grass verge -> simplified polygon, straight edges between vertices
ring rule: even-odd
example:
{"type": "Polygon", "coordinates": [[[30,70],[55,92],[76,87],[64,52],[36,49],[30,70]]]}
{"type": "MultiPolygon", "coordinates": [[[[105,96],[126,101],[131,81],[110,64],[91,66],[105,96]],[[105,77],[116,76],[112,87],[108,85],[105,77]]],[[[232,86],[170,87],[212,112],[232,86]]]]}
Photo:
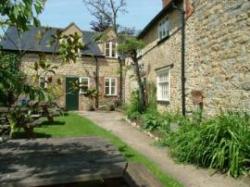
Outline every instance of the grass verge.
{"type": "Polygon", "coordinates": [[[69,137],[96,136],[105,138],[112,142],[126,158],[130,162],[134,162],[143,164],[158,180],[160,180],[163,185],[169,187],[178,187],[183,186],[179,182],[174,179],[163,172],[161,170],[158,165],[130,147],[117,137],[110,132],[106,130],[101,128],[89,120],[76,114],[70,113],[69,115],[56,118],[56,121],[52,124],[45,124],[40,127],[35,129],[35,133],[37,134],[37,137],[69,137]]]}

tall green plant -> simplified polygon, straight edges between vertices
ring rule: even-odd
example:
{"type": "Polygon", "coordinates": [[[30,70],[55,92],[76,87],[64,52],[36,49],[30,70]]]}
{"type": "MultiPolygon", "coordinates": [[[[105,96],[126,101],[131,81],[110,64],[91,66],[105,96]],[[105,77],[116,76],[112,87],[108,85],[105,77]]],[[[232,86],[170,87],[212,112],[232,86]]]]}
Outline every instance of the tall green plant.
{"type": "Polygon", "coordinates": [[[134,90],[131,94],[130,100],[126,107],[126,113],[129,119],[135,120],[133,119],[139,119],[137,118],[141,115],[140,110],[141,112],[141,106],[139,102],[139,94],[137,90],[135,92],[134,90]]]}
{"type": "Polygon", "coordinates": [[[193,163],[203,167],[210,167],[229,174],[234,177],[250,172],[250,115],[245,113],[235,113],[230,112],[226,113],[223,113],[209,120],[204,122],[200,125],[195,124],[182,126],[178,132],[171,134],[167,141],[170,147],[173,156],[179,161],[193,163]]]}

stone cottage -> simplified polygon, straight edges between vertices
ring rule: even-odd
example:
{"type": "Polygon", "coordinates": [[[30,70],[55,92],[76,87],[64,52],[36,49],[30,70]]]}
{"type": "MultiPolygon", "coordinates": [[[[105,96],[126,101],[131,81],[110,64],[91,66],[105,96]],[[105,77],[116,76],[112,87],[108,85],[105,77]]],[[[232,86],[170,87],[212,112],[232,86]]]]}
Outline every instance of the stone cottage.
{"type": "Polygon", "coordinates": [[[250,0],[163,0],[163,8],[151,21],[137,37],[145,42],[146,46],[139,54],[140,61],[146,74],[145,78],[147,82],[154,83],[157,91],[156,95],[159,111],[181,111],[182,105],[182,83],[181,79],[182,45],[182,19],[181,9],[185,10],[185,21],[186,25],[185,34],[185,91],[186,107],[187,113],[196,110],[197,107],[203,107],[206,114],[212,115],[222,110],[237,110],[250,111],[250,0]]]}
{"type": "MultiPolygon", "coordinates": [[[[38,28],[32,27],[26,32],[19,34],[16,29],[12,27],[8,29],[3,40],[1,42],[2,49],[5,51],[14,52],[24,52],[22,59],[21,69],[30,77],[35,73],[33,69],[34,64],[38,59],[39,55],[44,55],[48,59],[53,62],[53,65],[60,65],[56,70],[55,80],[60,77],[62,83],[61,90],[61,94],[58,98],[58,104],[63,107],[69,110],[86,110],[90,108],[91,99],[85,97],[85,92],[89,89],[98,89],[99,93],[98,102],[99,106],[114,104],[119,98],[119,78],[119,67],[117,49],[117,45],[115,35],[111,28],[107,30],[105,42],[95,42],[96,33],[87,31],[82,31],[76,24],[72,23],[67,27],[63,29],[59,28],[45,27],[40,27],[38,28]],[[55,44],[50,44],[53,36],[58,32],[67,35],[76,33],[82,37],[83,42],[85,45],[81,52],[81,57],[77,59],[77,63],[70,63],[60,64],[61,60],[58,55],[58,46],[55,44]],[[79,81],[81,85],[81,89],[77,90],[72,88],[73,84],[71,83],[79,81]],[[38,43],[35,38],[38,37],[40,33],[44,33],[38,43]]],[[[46,86],[46,81],[47,77],[40,77],[40,86],[46,86]]]]}

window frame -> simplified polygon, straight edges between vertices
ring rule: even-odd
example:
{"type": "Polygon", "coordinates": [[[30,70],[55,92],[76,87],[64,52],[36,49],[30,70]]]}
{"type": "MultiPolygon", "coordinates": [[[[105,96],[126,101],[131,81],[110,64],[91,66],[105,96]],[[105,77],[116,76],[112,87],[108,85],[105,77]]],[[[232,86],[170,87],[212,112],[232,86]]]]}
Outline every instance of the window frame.
{"type": "Polygon", "coordinates": [[[105,96],[117,96],[117,78],[113,77],[105,77],[104,80],[104,92],[105,96]],[[115,80],[115,84],[114,89],[115,87],[115,92],[116,93],[112,94],[112,80],[115,80]],[[106,80],[110,81],[109,82],[108,89],[109,89],[109,93],[106,93],[106,88],[107,88],[106,84],[106,80]]]}
{"type": "Polygon", "coordinates": [[[158,102],[170,102],[171,96],[171,72],[170,68],[165,68],[161,70],[159,70],[155,73],[157,73],[156,80],[157,78],[156,82],[157,90],[156,95],[157,93],[156,98],[158,102]],[[167,95],[164,99],[162,88],[162,87],[164,84],[167,86],[167,95]],[[166,80],[164,81],[160,81],[160,76],[163,76],[161,75],[165,76],[164,75],[167,76],[166,80]]]}
{"type": "Polygon", "coordinates": [[[165,38],[169,37],[170,33],[170,22],[168,17],[165,18],[159,22],[158,29],[158,39],[161,40],[165,39],[165,38]]]}
{"type": "MultiPolygon", "coordinates": [[[[79,77],[79,85],[80,87],[82,83],[82,79],[84,79],[88,81],[87,89],[91,88],[90,87],[90,78],[88,77],[79,77]]],[[[79,88],[79,95],[87,94],[86,93],[86,91],[83,91],[83,88],[79,88]]]]}
{"type": "Polygon", "coordinates": [[[105,56],[111,58],[118,58],[117,43],[118,42],[111,41],[107,41],[105,44],[105,56]],[[113,57],[113,53],[114,51],[114,55],[113,57]]]}

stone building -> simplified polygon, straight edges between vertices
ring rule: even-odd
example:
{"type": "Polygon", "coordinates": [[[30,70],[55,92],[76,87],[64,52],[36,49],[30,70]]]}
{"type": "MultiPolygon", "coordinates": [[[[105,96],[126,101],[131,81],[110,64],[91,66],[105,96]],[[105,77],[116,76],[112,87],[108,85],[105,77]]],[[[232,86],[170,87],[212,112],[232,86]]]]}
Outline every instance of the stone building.
{"type": "MultiPolygon", "coordinates": [[[[181,92],[182,94],[181,81],[181,59],[182,47],[181,43],[182,39],[181,31],[182,25],[181,18],[181,14],[177,7],[186,10],[186,37],[185,41],[186,45],[185,49],[186,65],[185,71],[186,99],[186,104],[187,112],[191,112],[195,110],[198,105],[203,107],[206,114],[212,115],[222,110],[239,110],[250,111],[250,0],[195,0],[163,0],[163,8],[142,31],[137,38],[145,41],[146,47],[140,53],[140,63],[143,64],[146,80],[155,84],[157,91],[156,95],[159,111],[181,111],[182,104],[181,92]]],[[[127,99],[129,94],[127,91],[127,99]]]]}
{"type": "MultiPolygon", "coordinates": [[[[60,89],[61,92],[58,96],[57,102],[63,107],[69,110],[87,110],[93,104],[93,100],[85,96],[86,90],[95,89],[99,89],[99,106],[110,105],[116,102],[119,98],[119,67],[117,51],[117,45],[114,32],[110,29],[107,30],[105,42],[96,42],[95,39],[97,33],[87,31],[83,31],[76,25],[73,23],[63,29],[59,28],[43,27],[36,28],[32,27],[26,32],[19,34],[15,28],[9,28],[5,34],[4,38],[1,42],[2,49],[11,52],[23,52],[21,68],[28,76],[28,80],[35,72],[33,68],[35,62],[38,61],[39,55],[42,55],[51,61],[53,65],[58,66],[56,73],[53,77],[53,82],[61,78],[62,85],[60,89]],[[52,37],[58,32],[67,35],[76,33],[81,36],[85,47],[81,51],[81,57],[77,59],[76,63],[63,63],[58,54],[58,46],[54,43],[51,44],[52,37]],[[73,83],[78,81],[82,85],[80,90],[73,89],[73,83]],[[42,36],[37,43],[36,39],[42,32],[42,36]],[[99,87],[96,87],[96,83],[98,83],[99,87]],[[97,77],[97,71],[99,75],[97,77]]],[[[40,77],[40,85],[45,86],[47,77],[40,77]]]]}

